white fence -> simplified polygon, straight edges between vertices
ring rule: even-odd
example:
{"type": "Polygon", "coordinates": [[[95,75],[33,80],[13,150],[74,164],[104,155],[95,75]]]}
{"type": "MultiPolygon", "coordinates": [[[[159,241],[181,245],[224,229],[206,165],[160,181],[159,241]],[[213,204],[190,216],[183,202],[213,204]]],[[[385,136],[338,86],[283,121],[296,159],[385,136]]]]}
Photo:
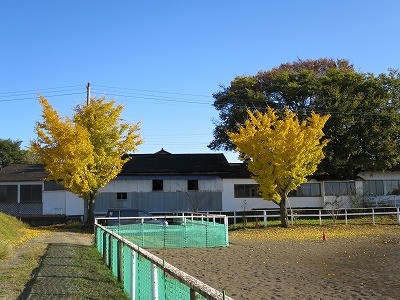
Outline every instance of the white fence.
{"type": "MultiPolygon", "coordinates": [[[[348,224],[349,219],[364,217],[371,217],[371,223],[375,225],[377,216],[389,216],[397,219],[397,224],[400,225],[400,207],[381,207],[383,208],[374,207],[372,208],[342,209],[333,210],[321,209],[296,209],[288,210],[288,216],[292,225],[294,225],[298,219],[305,219],[310,218],[319,220],[319,224],[322,225],[322,220],[325,219],[337,220],[342,219],[348,224]]],[[[235,229],[238,221],[244,219],[253,221],[262,221],[265,228],[268,226],[268,221],[276,220],[280,218],[279,210],[256,210],[248,212],[236,211],[227,217],[233,221],[233,225],[235,229]]]]}

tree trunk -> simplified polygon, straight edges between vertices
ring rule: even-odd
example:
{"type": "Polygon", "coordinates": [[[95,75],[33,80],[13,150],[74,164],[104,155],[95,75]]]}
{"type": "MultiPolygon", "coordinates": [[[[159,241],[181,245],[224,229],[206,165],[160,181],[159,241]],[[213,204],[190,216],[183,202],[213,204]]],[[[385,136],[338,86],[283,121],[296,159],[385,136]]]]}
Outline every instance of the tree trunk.
{"type": "Polygon", "coordinates": [[[94,211],[95,197],[94,193],[90,193],[89,198],[88,200],[87,198],[87,219],[85,223],[85,227],[92,227],[94,224],[94,211]]]}
{"type": "Polygon", "coordinates": [[[288,226],[288,220],[287,203],[287,195],[281,195],[281,201],[279,204],[280,208],[280,212],[281,226],[287,228],[288,226]]]}

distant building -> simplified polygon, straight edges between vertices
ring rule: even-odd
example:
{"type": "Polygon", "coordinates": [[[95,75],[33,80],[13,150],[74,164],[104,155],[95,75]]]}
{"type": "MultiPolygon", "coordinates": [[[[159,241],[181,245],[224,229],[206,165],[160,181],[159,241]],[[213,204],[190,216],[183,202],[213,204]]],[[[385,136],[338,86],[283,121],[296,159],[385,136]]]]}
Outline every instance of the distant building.
{"type": "MultiPolygon", "coordinates": [[[[102,215],[110,208],[136,208],[154,212],[213,211],[236,211],[278,208],[274,203],[262,199],[258,193],[258,186],[243,163],[229,163],[223,154],[171,154],[163,149],[153,154],[131,154],[131,159],[124,166],[120,174],[105,187],[96,198],[95,214],[102,215]]],[[[84,205],[82,199],[64,189],[54,181],[46,181],[47,174],[43,165],[31,164],[12,164],[0,170],[0,211],[14,215],[56,215],[79,216],[84,214],[84,205]]],[[[351,206],[352,199],[361,198],[364,205],[374,205],[400,206],[400,172],[396,170],[382,172],[361,172],[357,180],[347,181],[321,181],[311,180],[289,194],[289,206],[293,208],[323,208],[330,202],[339,199],[344,201],[346,206],[351,206]]]]}

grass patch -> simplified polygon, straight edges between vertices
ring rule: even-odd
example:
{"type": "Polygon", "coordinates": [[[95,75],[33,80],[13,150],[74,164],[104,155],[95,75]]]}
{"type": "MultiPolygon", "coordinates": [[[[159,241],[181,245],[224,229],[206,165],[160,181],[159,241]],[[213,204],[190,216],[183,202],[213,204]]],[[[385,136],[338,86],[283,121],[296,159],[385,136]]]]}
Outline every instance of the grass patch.
{"type": "Polygon", "coordinates": [[[7,215],[3,213],[0,213],[0,261],[1,261],[9,257],[12,251],[17,247],[21,245],[28,239],[37,236],[40,232],[37,230],[29,229],[28,225],[20,221],[14,217],[7,215]]]}
{"type": "Polygon", "coordinates": [[[122,283],[118,282],[111,272],[102,262],[102,257],[95,247],[91,246],[86,246],[77,248],[75,260],[83,274],[76,279],[75,283],[78,291],[76,296],[82,299],[129,299],[124,292],[122,283]]]}

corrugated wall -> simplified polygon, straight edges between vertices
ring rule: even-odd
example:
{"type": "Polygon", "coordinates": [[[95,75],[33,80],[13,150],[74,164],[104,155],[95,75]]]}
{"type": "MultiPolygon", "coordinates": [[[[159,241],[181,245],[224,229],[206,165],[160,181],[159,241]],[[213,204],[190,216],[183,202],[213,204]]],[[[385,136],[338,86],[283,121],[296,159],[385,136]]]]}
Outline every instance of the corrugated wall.
{"type": "Polygon", "coordinates": [[[194,192],[133,192],[127,193],[127,200],[117,200],[116,193],[101,193],[96,197],[95,206],[95,213],[100,214],[106,212],[110,208],[134,208],[152,212],[167,212],[200,211],[222,211],[222,192],[198,191],[194,192]]]}

